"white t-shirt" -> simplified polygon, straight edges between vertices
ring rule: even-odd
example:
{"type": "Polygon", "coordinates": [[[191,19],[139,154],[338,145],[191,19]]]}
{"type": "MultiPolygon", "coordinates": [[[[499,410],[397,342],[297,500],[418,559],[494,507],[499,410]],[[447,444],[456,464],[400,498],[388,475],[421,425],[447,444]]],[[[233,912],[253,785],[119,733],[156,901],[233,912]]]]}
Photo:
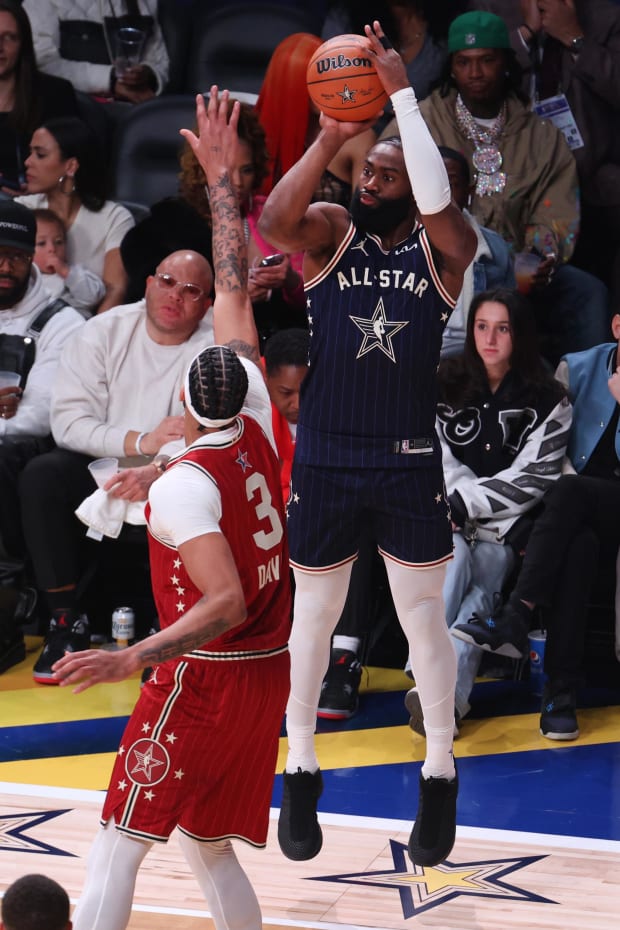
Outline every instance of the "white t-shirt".
{"type": "MultiPolygon", "coordinates": [[[[106,252],[119,247],[127,231],[135,225],[135,221],[128,209],[113,201],[106,201],[100,211],[95,212],[82,205],[67,232],[67,260],[70,265],[82,265],[102,278],[106,252]]],[[[24,195],[15,199],[31,209],[44,208],[48,207],[48,198],[45,194],[24,195]]]]}

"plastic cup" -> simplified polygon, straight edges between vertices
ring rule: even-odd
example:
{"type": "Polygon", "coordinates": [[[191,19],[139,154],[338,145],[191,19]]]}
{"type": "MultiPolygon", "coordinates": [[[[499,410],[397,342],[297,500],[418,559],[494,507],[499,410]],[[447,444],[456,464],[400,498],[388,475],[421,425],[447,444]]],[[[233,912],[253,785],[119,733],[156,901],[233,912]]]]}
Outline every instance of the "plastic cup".
{"type": "Polygon", "coordinates": [[[131,27],[123,27],[118,30],[117,37],[116,56],[114,64],[115,76],[121,80],[129,69],[139,64],[143,49],[146,36],[142,30],[131,27]]]}
{"type": "Polygon", "coordinates": [[[1,370],[0,373],[0,389],[19,385],[21,378],[20,374],[12,371],[1,370]]]}
{"type": "Polygon", "coordinates": [[[529,633],[530,680],[532,693],[536,695],[542,695],[546,678],[544,671],[544,665],[546,638],[546,632],[542,630],[534,630],[529,633]]]}
{"type": "Polygon", "coordinates": [[[98,487],[102,488],[112,476],[118,473],[118,458],[112,457],[102,457],[88,464],[88,468],[98,487]]]}
{"type": "Polygon", "coordinates": [[[542,261],[541,257],[534,253],[530,252],[520,252],[515,254],[514,259],[514,269],[517,287],[518,291],[524,295],[530,294],[533,284],[533,278],[542,261]]]}

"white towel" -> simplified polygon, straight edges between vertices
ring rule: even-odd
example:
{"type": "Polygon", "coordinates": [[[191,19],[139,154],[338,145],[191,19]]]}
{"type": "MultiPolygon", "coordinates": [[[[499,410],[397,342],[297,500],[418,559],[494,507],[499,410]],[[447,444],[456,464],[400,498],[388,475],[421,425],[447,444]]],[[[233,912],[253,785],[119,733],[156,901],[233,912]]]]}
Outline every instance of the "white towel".
{"type": "Polygon", "coordinates": [[[133,502],[128,502],[110,495],[102,489],[98,489],[83,501],[74,513],[88,528],[86,536],[100,541],[104,535],[113,538],[118,538],[124,522],[134,525],[145,525],[146,521],[144,513],[145,501],[133,502]]]}

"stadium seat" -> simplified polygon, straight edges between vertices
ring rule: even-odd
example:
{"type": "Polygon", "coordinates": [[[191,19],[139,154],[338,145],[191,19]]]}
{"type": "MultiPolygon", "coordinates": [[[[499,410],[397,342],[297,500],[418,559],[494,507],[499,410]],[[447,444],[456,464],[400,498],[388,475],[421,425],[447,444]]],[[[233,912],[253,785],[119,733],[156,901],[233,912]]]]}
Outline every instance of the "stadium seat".
{"type": "Polygon", "coordinates": [[[168,196],[175,196],[178,189],[179,155],[184,141],[178,131],[182,128],[193,128],[195,124],[195,95],[164,95],[133,108],[120,120],[115,133],[112,199],[148,206],[168,196]]]}
{"type": "Polygon", "coordinates": [[[310,32],[320,35],[322,18],[309,4],[307,8],[278,3],[247,2],[243,3],[229,3],[214,10],[207,4],[195,12],[186,81],[186,92],[206,91],[213,83],[226,88],[258,94],[271,56],[276,46],[287,36],[296,32],[310,32]]]}

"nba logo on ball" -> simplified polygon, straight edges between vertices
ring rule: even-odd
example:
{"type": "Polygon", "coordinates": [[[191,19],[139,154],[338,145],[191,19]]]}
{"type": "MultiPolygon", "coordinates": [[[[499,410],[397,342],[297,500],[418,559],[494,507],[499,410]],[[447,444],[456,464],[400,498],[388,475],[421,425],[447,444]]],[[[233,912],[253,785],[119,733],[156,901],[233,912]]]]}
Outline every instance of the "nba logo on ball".
{"type": "Polygon", "coordinates": [[[376,70],[366,37],[355,35],[341,35],[328,40],[317,49],[308,63],[307,72],[307,84],[309,96],[318,108],[328,116],[342,121],[365,121],[379,115],[387,97],[376,70]]]}

